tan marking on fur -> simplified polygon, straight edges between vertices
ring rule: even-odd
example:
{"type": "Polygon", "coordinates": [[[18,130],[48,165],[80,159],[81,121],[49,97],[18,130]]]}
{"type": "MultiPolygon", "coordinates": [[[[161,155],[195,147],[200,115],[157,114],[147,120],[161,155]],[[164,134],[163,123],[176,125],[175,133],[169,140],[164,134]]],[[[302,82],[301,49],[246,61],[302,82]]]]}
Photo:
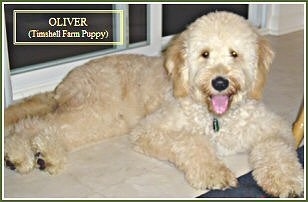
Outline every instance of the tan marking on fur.
{"type": "Polygon", "coordinates": [[[229,89],[228,90],[227,94],[235,94],[240,91],[241,91],[241,86],[237,80],[238,79],[236,79],[232,77],[231,78],[230,76],[229,81],[231,81],[230,84],[231,84],[229,89]]]}
{"type": "Polygon", "coordinates": [[[264,88],[267,77],[268,72],[274,56],[274,54],[269,43],[265,38],[260,36],[259,38],[258,45],[258,64],[257,75],[252,89],[250,92],[249,97],[252,99],[260,100],[262,98],[263,88],[264,88]]]}
{"type": "Polygon", "coordinates": [[[123,84],[122,85],[122,99],[124,99],[128,96],[129,92],[129,91],[128,87],[126,83],[125,83],[123,84]]]}
{"type": "Polygon", "coordinates": [[[184,46],[185,36],[185,32],[182,33],[182,34],[175,37],[166,51],[165,56],[165,67],[173,82],[173,88],[174,92],[173,92],[175,97],[186,97],[188,94],[188,84],[184,77],[185,63],[185,51],[184,46]]]}

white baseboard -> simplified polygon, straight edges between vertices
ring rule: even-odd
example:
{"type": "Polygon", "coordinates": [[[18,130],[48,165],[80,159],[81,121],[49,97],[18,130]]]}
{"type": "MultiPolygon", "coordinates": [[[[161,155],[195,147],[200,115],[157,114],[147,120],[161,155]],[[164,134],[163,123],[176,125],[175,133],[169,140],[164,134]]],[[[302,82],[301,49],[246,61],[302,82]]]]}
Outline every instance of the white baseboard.
{"type": "Polygon", "coordinates": [[[276,36],[278,36],[294,32],[299,31],[304,29],[304,27],[302,26],[291,26],[289,27],[285,27],[282,29],[273,29],[267,30],[268,34],[276,36]]]}

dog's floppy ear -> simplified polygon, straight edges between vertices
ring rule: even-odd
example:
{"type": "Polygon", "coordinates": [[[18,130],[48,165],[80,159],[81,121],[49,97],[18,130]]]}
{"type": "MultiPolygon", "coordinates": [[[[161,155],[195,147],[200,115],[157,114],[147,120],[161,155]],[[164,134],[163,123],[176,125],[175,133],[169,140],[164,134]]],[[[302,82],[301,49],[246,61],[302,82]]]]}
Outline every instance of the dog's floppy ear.
{"type": "Polygon", "coordinates": [[[188,95],[188,70],[186,67],[186,53],[184,41],[186,40],[185,37],[185,32],[181,33],[181,34],[174,37],[164,54],[165,59],[164,64],[166,69],[168,73],[171,77],[173,84],[173,92],[175,97],[184,97],[188,95]]]}
{"type": "Polygon", "coordinates": [[[268,72],[269,72],[270,66],[274,57],[274,52],[273,52],[270,44],[265,37],[261,36],[259,36],[258,43],[258,64],[257,68],[256,77],[252,86],[252,90],[250,92],[250,98],[258,100],[262,98],[263,89],[265,84],[268,72]]]}

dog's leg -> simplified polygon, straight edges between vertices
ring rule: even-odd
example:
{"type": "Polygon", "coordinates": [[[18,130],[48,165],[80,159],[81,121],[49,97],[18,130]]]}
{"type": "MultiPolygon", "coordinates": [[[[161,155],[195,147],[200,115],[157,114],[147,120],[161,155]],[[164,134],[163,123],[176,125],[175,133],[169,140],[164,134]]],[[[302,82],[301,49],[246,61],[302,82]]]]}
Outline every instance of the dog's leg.
{"type": "Polygon", "coordinates": [[[254,147],[251,152],[250,158],[253,168],[253,175],[258,184],[268,193],[274,196],[281,197],[297,197],[302,195],[303,189],[303,172],[304,174],[302,167],[299,162],[294,147],[287,144],[283,138],[279,137],[269,137],[257,143],[254,147]]]}
{"type": "Polygon", "coordinates": [[[133,131],[131,135],[136,151],[140,152],[153,157],[163,160],[167,160],[175,164],[179,169],[183,171],[188,182],[194,187],[198,189],[224,189],[229,187],[233,187],[237,185],[237,180],[233,173],[217,158],[210,144],[204,135],[180,131],[173,131],[165,127],[161,127],[154,122],[148,121],[144,124],[142,124],[133,131]]]}
{"type": "Polygon", "coordinates": [[[54,93],[52,92],[49,92],[45,93],[41,93],[25,99],[19,102],[8,107],[5,111],[4,117],[5,127],[9,127],[10,125],[14,124],[23,119],[27,117],[38,116],[42,116],[48,113],[55,111],[57,107],[57,102],[54,98],[54,93]]]}

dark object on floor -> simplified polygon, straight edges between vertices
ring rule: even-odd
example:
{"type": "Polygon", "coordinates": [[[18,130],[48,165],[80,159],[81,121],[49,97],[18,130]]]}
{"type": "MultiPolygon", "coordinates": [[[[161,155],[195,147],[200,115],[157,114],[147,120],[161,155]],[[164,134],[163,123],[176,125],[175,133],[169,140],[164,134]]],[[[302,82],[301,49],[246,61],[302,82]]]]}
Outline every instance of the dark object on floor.
{"type": "MultiPolygon", "coordinates": [[[[238,178],[238,187],[225,190],[213,190],[199,196],[196,198],[269,198],[273,197],[269,195],[264,192],[257,184],[253,178],[251,172],[248,173],[238,178]]],[[[304,165],[304,148],[303,146],[297,150],[299,159],[302,165],[304,165]]]]}

